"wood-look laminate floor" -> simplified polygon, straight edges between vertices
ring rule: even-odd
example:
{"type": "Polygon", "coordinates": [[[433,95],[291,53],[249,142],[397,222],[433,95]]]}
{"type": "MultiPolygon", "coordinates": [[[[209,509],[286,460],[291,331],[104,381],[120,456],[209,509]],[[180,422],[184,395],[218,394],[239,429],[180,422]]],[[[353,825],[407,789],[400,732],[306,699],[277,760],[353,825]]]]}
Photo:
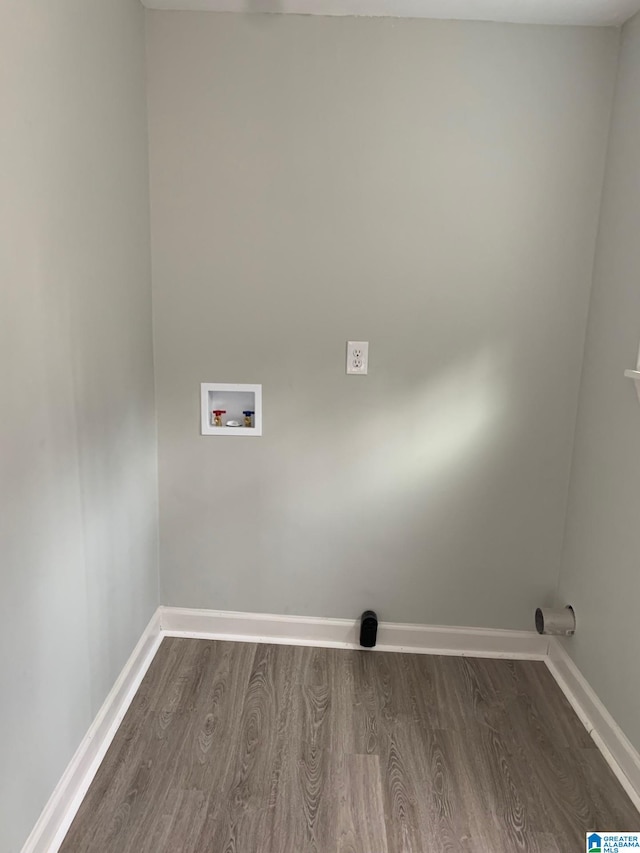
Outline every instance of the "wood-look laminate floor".
{"type": "Polygon", "coordinates": [[[529,662],[339,650],[165,638],[62,845],[62,853],[346,853],[517,853],[583,853],[587,829],[640,830],[640,817],[541,661],[529,662]]]}

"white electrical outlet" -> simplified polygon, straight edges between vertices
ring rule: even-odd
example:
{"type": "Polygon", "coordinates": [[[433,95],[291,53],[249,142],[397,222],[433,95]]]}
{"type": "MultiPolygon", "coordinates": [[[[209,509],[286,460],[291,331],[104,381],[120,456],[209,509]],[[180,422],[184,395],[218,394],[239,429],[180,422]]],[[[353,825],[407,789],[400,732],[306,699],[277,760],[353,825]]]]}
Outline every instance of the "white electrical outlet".
{"type": "Polygon", "coordinates": [[[368,350],[369,344],[365,341],[347,341],[346,373],[362,375],[368,373],[368,350]]]}

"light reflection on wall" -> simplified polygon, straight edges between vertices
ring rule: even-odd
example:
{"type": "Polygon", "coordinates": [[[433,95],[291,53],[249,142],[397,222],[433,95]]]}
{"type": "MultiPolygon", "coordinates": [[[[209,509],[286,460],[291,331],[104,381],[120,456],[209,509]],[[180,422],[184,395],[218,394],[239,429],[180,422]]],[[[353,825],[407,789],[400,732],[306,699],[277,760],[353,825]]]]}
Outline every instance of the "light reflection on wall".
{"type": "Polygon", "coordinates": [[[347,511],[352,514],[372,510],[376,504],[388,505],[394,498],[412,491],[427,492],[438,487],[443,478],[459,473],[475,454],[483,452],[497,437],[492,428],[497,422],[506,397],[497,351],[493,348],[479,352],[474,358],[456,364],[425,382],[421,387],[395,395],[392,391],[381,405],[374,418],[367,416],[349,425],[341,424],[341,441],[336,449],[334,436],[330,452],[319,439],[312,452],[306,444],[304,452],[304,479],[310,489],[306,498],[296,504],[298,519],[319,524],[318,514],[333,516],[347,511]]]}

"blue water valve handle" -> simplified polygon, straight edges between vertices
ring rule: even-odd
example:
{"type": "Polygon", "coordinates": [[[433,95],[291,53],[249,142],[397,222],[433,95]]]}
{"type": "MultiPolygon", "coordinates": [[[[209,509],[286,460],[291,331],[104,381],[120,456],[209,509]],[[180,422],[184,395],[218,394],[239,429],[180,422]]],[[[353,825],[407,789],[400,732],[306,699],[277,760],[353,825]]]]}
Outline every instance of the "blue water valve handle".
{"type": "Polygon", "coordinates": [[[243,410],[244,420],[244,424],[245,428],[252,428],[252,423],[251,418],[256,413],[252,410],[243,410]]]}

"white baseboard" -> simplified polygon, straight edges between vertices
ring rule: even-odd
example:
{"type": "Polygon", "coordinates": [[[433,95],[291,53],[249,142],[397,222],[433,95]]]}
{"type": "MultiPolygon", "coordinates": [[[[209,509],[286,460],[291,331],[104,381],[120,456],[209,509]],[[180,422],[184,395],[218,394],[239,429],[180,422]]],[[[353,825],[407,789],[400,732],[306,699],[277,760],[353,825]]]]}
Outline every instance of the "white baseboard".
{"type": "MultiPolygon", "coordinates": [[[[160,607],[154,615],[56,788],[23,848],[21,853],[57,853],[87,790],[164,636],[169,636],[339,648],[360,648],[358,641],[359,623],[355,620],[217,611],[169,607],[160,607]]],[[[532,632],[392,623],[379,623],[377,651],[384,651],[499,658],[543,660],[633,802],[640,810],[640,757],[557,639],[544,637],[532,632]]]]}
{"type": "MultiPolygon", "coordinates": [[[[347,619],[290,616],[166,607],[161,607],[160,618],[163,634],[170,636],[249,642],[302,645],[335,648],[361,648],[358,641],[359,621],[347,619]]],[[[501,658],[544,659],[548,649],[548,639],[534,632],[420,625],[380,622],[376,651],[385,651],[501,658]]]]}
{"type": "Polygon", "coordinates": [[[160,613],[157,609],[145,630],[51,796],[22,849],[22,853],[57,853],[96,772],[157,650],[162,638],[160,630],[160,613]]]}
{"type": "Polygon", "coordinates": [[[636,807],[640,810],[640,756],[613,718],[558,639],[552,637],[549,647],[549,653],[546,659],[547,666],[604,757],[636,807]]]}

